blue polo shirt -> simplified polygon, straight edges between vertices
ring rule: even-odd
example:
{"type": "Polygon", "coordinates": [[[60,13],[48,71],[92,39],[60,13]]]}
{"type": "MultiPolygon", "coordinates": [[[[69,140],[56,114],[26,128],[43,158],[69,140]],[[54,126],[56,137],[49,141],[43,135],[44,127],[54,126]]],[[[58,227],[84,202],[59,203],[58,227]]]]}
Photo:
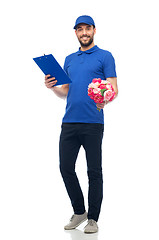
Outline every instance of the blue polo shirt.
{"type": "Polygon", "coordinates": [[[66,73],[73,82],[69,85],[69,90],[67,98],[66,112],[63,118],[63,123],[99,123],[104,124],[103,109],[99,112],[97,109],[96,104],[88,95],[88,86],[94,78],[100,78],[103,80],[110,77],[116,77],[115,62],[112,54],[108,51],[100,49],[98,46],[95,46],[90,49],[86,51],[82,51],[80,50],[66,57],[64,65],[64,69],[66,73]]]}

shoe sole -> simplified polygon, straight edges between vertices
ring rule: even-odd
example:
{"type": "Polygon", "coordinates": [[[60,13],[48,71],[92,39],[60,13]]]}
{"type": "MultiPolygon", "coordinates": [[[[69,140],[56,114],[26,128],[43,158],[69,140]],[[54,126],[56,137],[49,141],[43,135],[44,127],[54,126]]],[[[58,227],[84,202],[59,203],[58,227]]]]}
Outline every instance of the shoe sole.
{"type": "Polygon", "coordinates": [[[72,230],[76,228],[85,221],[88,219],[86,218],[79,223],[73,227],[68,228],[66,227],[67,228],[64,227],[65,230],[72,230]]]}
{"type": "Polygon", "coordinates": [[[99,232],[97,231],[99,230],[95,231],[88,231],[90,232],[84,231],[85,234],[91,234],[99,232]]]}

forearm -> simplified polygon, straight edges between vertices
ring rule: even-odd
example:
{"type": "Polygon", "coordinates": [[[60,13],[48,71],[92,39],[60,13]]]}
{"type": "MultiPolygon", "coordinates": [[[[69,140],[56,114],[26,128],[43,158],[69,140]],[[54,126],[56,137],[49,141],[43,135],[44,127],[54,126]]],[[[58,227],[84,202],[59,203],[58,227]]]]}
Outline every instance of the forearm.
{"type": "Polygon", "coordinates": [[[63,87],[59,87],[55,86],[56,87],[52,87],[51,89],[55,94],[55,95],[59,97],[59,98],[66,99],[68,92],[68,88],[61,86],[63,87]]]}

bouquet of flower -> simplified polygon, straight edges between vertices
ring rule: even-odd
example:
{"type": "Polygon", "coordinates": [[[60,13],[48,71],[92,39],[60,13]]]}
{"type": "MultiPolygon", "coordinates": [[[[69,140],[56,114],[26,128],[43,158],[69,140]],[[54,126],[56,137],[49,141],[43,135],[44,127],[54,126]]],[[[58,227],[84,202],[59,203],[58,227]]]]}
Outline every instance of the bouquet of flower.
{"type": "MultiPolygon", "coordinates": [[[[116,94],[110,82],[106,80],[101,80],[100,78],[96,78],[91,81],[93,82],[89,84],[88,89],[88,96],[92,99],[93,99],[95,103],[103,103],[105,101],[112,101],[114,98],[116,94]]],[[[98,109],[99,111],[101,110],[99,109],[98,109]]]]}

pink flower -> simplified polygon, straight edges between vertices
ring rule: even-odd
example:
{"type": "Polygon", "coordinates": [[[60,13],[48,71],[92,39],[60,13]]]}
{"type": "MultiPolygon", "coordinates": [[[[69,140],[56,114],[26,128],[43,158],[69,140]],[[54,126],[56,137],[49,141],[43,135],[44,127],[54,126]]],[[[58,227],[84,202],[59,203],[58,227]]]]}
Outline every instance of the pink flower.
{"type": "Polygon", "coordinates": [[[94,100],[95,95],[93,94],[89,96],[91,97],[90,98],[94,100]]]}
{"type": "Polygon", "coordinates": [[[96,84],[92,83],[90,83],[88,87],[89,88],[96,88],[98,86],[96,84]]]}
{"type": "Polygon", "coordinates": [[[106,89],[109,90],[113,90],[111,83],[110,84],[107,80],[106,89]]]}
{"type": "Polygon", "coordinates": [[[107,102],[108,101],[112,98],[114,94],[113,94],[112,90],[108,90],[104,92],[104,98],[107,102]]]}
{"type": "Polygon", "coordinates": [[[116,93],[115,92],[114,90],[113,93],[113,94],[109,101],[112,101],[114,98],[116,93]]]}
{"type": "Polygon", "coordinates": [[[99,88],[102,89],[106,89],[106,85],[104,84],[100,84],[99,88]]]}
{"type": "Polygon", "coordinates": [[[101,84],[106,84],[107,82],[107,80],[103,80],[102,79],[101,84]]]}
{"type": "Polygon", "coordinates": [[[97,103],[102,103],[104,101],[104,97],[100,94],[96,94],[94,97],[94,102],[97,103]]]}
{"type": "Polygon", "coordinates": [[[93,91],[94,94],[101,94],[100,89],[101,88],[94,88],[93,91]]]}
{"type": "Polygon", "coordinates": [[[88,90],[88,96],[92,99],[94,99],[94,95],[93,90],[94,89],[90,88],[88,90]]]}
{"type": "Polygon", "coordinates": [[[93,92],[93,89],[92,88],[88,88],[88,93],[89,97],[93,92]]]}
{"type": "Polygon", "coordinates": [[[101,83],[102,80],[100,78],[96,78],[92,80],[93,83],[97,83],[95,82],[101,83]]]}

